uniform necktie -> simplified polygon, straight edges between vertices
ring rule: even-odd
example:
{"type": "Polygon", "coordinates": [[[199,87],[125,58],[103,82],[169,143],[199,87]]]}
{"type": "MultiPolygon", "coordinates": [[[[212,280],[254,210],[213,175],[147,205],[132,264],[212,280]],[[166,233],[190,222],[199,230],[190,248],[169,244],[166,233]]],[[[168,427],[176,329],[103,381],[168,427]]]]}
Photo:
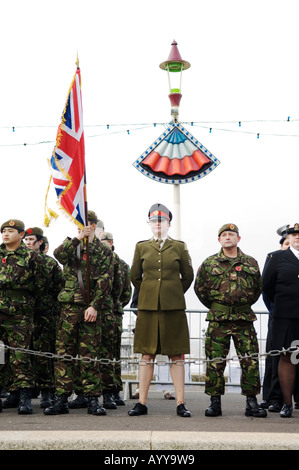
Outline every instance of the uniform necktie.
{"type": "Polygon", "coordinates": [[[159,247],[160,248],[161,248],[162,240],[163,239],[157,239],[156,241],[159,247]]]}

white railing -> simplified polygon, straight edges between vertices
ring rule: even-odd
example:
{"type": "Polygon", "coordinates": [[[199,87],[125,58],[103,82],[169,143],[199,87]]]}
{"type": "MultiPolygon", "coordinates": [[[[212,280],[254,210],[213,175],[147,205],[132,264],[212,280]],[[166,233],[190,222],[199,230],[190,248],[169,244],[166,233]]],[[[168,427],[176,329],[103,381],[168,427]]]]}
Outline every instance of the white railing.
{"type": "MultiPolygon", "coordinates": [[[[205,358],[205,334],[208,323],[206,320],[207,310],[193,310],[187,309],[186,312],[190,335],[190,354],[185,356],[186,383],[203,384],[201,377],[205,374],[205,363],[199,359],[205,358]]],[[[123,360],[122,373],[124,380],[128,380],[136,378],[136,382],[138,382],[138,368],[141,355],[135,354],[133,349],[134,337],[134,331],[136,320],[137,309],[124,308],[123,329],[121,351],[121,356],[123,360]]],[[[268,322],[268,312],[256,312],[257,320],[254,324],[257,334],[259,345],[259,352],[261,355],[259,362],[261,380],[263,380],[265,364],[265,353],[268,322]]],[[[239,362],[237,359],[227,361],[225,372],[227,386],[239,386],[240,369],[239,362]]],[[[169,359],[164,356],[157,356],[155,367],[154,378],[152,383],[161,382],[161,366],[169,359]]],[[[233,344],[232,343],[229,355],[230,358],[236,354],[233,344]]],[[[171,383],[171,379],[168,371],[168,376],[163,375],[163,381],[171,383]]]]}

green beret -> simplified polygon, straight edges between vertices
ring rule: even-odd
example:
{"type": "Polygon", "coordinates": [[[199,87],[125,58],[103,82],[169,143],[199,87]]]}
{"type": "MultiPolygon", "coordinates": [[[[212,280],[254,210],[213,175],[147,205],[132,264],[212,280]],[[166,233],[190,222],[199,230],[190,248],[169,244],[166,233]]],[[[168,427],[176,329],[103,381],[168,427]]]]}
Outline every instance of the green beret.
{"type": "Polygon", "coordinates": [[[24,223],[20,220],[16,219],[9,219],[8,221],[4,222],[1,226],[1,233],[5,227],[8,227],[16,229],[20,231],[25,231],[25,227],[24,223]]]}
{"type": "Polygon", "coordinates": [[[239,233],[239,231],[238,227],[234,224],[230,224],[225,224],[219,229],[218,233],[218,237],[220,236],[222,232],[227,231],[229,231],[239,233]]]}
{"type": "Polygon", "coordinates": [[[102,242],[104,240],[112,240],[113,242],[113,237],[112,233],[108,232],[104,232],[101,237],[102,242]]]}
{"type": "Polygon", "coordinates": [[[33,235],[37,236],[38,235],[43,237],[43,230],[41,228],[37,227],[33,227],[26,229],[25,233],[25,237],[28,236],[33,235]]]}
{"type": "Polygon", "coordinates": [[[98,219],[98,218],[95,212],[93,211],[88,210],[88,221],[95,223],[97,223],[98,219]]]}

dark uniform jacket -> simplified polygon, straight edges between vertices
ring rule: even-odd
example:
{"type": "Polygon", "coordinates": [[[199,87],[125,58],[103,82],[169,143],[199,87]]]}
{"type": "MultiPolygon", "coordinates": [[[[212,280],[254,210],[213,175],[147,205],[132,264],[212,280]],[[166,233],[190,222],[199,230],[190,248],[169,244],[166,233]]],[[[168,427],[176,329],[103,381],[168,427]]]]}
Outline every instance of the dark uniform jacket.
{"type": "Polygon", "coordinates": [[[269,254],[266,261],[262,276],[263,284],[263,291],[268,300],[274,304],[272,313],[274,317],[295,318],[299,318],[299,261],[290,249],[289,247],[287,250],[279,250],[269,254]]]}
{"type": "Polygon", "coordinates": [[[189,253],[184,242],[179,241],[168,237],[165,241],[161,250],[154,239],[139,242],[136,246],[131,271],[131,280],[133,284],[139,292],[138,305],[138,310],[173,310],[186,309],[184,294],[190,286],[193,280],[193,270],[189,253]]]}

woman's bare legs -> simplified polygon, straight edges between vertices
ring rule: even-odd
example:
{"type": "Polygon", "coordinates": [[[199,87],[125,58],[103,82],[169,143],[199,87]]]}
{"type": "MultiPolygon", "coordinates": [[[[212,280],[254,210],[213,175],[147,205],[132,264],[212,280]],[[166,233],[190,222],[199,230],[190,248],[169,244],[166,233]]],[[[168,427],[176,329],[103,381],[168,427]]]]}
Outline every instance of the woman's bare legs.
{"type": "Polygon", "coordinates": [[[176,396],[177,400],[177,405],[183,404],[184,402],[184,391],[185,373],[184,360],[182,356],[180,355],[176,355],[178,356],[169,356],[169,359],[175,363],[170,365],[170,372],[175,389],[176,396]]]}
{"type": "Polygon", "coordinates": [[[147,354],[142,356],[139,368],[139,402],[144,405],[146,405],[148,393],[150,385],[153,375],[154,365],[149,363],[152,361],[154,362],[155,356],[147,354]]]}

